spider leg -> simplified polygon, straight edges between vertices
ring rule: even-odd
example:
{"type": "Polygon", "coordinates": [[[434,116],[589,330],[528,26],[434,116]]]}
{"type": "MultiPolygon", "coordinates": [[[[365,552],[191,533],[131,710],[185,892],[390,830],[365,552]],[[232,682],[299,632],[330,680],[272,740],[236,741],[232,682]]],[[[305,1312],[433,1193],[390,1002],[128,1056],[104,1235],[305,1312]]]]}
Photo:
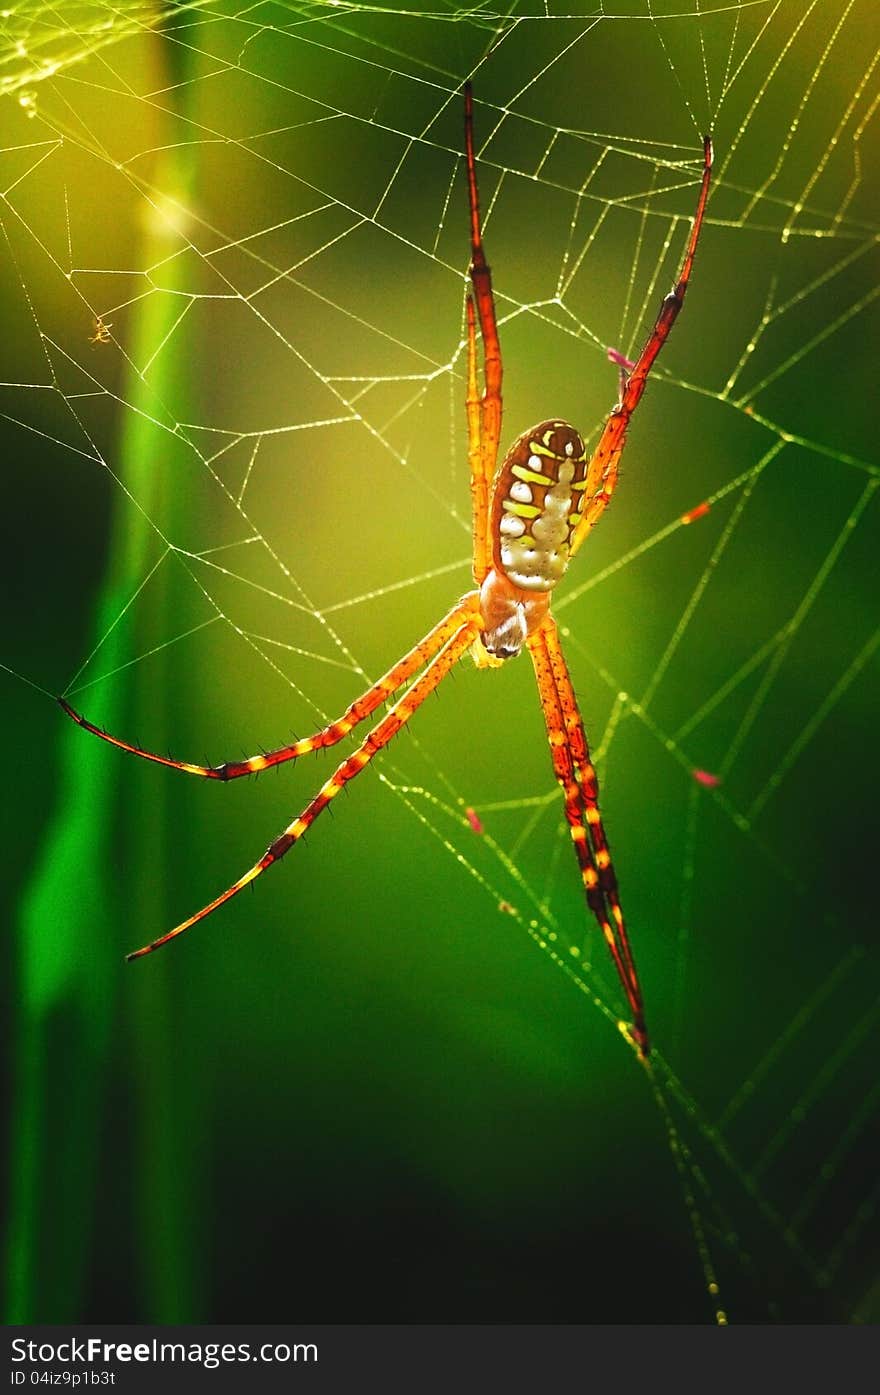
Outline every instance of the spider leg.
{"type": "Polygon", "coordinates": [[[475,311],[472,295],[467,296],[467,329],[468,337],[466,415],[468,434],[468,453],[472,514],[473,550],[473,575],[477,586],[481,585],[490,568],[489,523],[489,483],[483,472],[483,464],[480,423],[481,409],[479,390],[477,384],[475,311]]]}
{"type": "Polygon", "coordinates": [[[315,733],[283,747],[244,760],[225,762],[216,766],[207,766],[178,760],[151,752],[99,728],[79,713],[61,696],[57,700],[63,711],[82,728],[121,750],[167,767],[206,778],[226,781],[259,772],[335,744],[369,716],[389,697],[407,682],[420,667],[434,656],[456,632],[468,607],[477,599],[475,592],[460,602],[421,640],[381,678],[346,709],[342,716],[315,733]]]}
{"type": "Polygon", "coordinates": [[[572,538],[570,554],[574,556],[610,501],[618,478],[619,463],[629,422],[643,394],[651,368],[664,344],[681,309],[689,282],[709,191],[713,154],[711,138],[707,135],[704,139],[704,161],[700,193],[684,257],[675,288],[664,300],[653,328],[635,365],[623,381],[622,398],[609,417],[589,464],[586,477],[586,500],[583,514],[572,538]]]}
{"type": "Polygon", "coordinates": [[[527,641],[536,676],[556,777],[564,793],[566,815],[581,873],[587,903],[602,930],[633,1015],[632,1035],[641,1057],[646,1060],[650,1047],[645,1023],[642,993],[628,939],[618,894],[617,882],[598,805],[598,783],[580,713],[554,620],[550,615],[527,641]]]}
{"type": "Polygon", "coordinates": [[[500,439],[502,411],[502,363],[490,269],[486,261],[482,241],[478,186],[473,141],[473,104],[471,84],[464,85],[465,113],[465,142],[470,218],[471,263],[469,267],[474,296],[468,296],[468,382],[467,399],[468,447],[471,476],[474,546],[474,577],[478,586],[484,580],[491,567],[488,531],[490,487],[494,476],[500,439]],[[484,360],[484,390],[479,396],[477,386],[475,318],[474,303],[479,320],[484,360]]]}
{"type": "Polygon", "coordinates": [[[413,682],[354,752],[342,762],[306,807],[271,844],[262,857],[229,888],[207,905],[158,939],[128,955],[129,960],[139,958],[156,950],[200,921],[229,900],[287,853],[303,836],[321,813],[337,796],[393,738],[467,650],[479,631],[479,616],[460,603],[455,629],[440,651],[433,656],[422,674],[413,682]]]}

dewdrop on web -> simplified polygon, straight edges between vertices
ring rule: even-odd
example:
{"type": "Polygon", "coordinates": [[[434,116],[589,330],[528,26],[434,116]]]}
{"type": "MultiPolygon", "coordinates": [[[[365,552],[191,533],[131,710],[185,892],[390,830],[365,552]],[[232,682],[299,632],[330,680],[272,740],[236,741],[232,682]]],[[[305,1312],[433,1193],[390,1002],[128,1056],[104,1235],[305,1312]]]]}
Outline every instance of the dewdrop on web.
{"type": "Polygon", "coordinates": [[[707,515],[711,509],[711,505],[709,501],[704,501],[682,515],[680,520],[682,524],[688,525],[707,515]]]}

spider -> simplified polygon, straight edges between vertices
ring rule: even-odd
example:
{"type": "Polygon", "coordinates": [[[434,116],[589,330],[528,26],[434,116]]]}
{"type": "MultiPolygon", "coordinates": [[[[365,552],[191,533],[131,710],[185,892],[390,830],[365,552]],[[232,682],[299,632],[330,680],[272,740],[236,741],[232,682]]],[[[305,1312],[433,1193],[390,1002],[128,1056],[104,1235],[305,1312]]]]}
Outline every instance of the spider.
{"type": "Polygon", "coordinates": [[[104,322],[101,317],[94,318],[93,332],[89,339],[89,343],[93,345],[105,345],[111,342],[110,330],[112,329],[112,322],[108,323],[104,322]]]}
{"type": "Polygon", "coordinates": [[[688,286],[709,190],[713,144],[704,137],[701,189],[676,286],[665,299],[638,361],[621,369],[621,392],[591,457],[579,432],[562,420],[548,419],[520,434],[496,469],[502,418],[502,363],[491,277],[483,247],[473,132],[473,101],[470,83],[464,86],[464,136],[470,220],[470,291],[467,298],[467,370],[466,411],[473,526],[473,574],[475,586],[406,654],[336,719],[312,735],[253,758],[208,767],[158,755],[97,728],[60,696],[60,707],[81,727],[122,750],[180,771],[223,782],[262,771],[339,742],[390,698],[404,689],[353,753],[343,760],[315,796],[234,884],[179,925],[126,957],[131,961],[155,951],[212,913],[284,856],[300,840],[318,816],[391,740],[469,649],[478,667],[497,667],[527,649],[534,668],[556,778],[562,789],[567,819],[588,906],[604,935],[633,1017],[632,1025],[621,1024],[645,1061],[650,1050],[642,994],[619,899],[617,882],[598,804],[598,786],[585,731],[550,604],[552,591],[613,496],[628,423],[644,391],[649,373],[679,313],[688,286]],[[482,342],[482,386],[478,385],[477,322],[482,342]]]}

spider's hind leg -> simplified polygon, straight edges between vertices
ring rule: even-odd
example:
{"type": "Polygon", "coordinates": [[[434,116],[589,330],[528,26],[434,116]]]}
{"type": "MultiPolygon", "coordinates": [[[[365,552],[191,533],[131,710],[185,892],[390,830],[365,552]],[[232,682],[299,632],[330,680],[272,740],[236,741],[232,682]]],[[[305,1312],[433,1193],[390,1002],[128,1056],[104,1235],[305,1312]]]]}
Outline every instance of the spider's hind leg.
{"type": "Polygon", "coordinates": [[[407,688],[351,755],[343,760],[314,797],[273,841],[261,858],[224,892],[164,935],[126,956],[131,960],[150,954],[201,921],[253,882],[300,841],[314,822],[339,794],[397,734],[464,654],[478,631],[479,621],[474,604],[474,592],[461,600],[447,618],[453,628],[426,664],[424,670],[407,688]]]}
{"type": "Polygon", "coordinates": [[[554,620],[549,614],[539,629],[527,640],[535,671],[555,773],[564,795],[566,816],[581,873],[586,901],[600,928],[610,952],[634,1018],[628,1031],[643,1061],[650,1051],[641,989],[624,922],[613,865],[598,805],[598,784],[576,698],[554,620]]]}
{"type": "Polygon", "coordinates": [[[405,655],[375,683],[349,705],[342,715],[315,733],[282,747],[252,757],[211,766],[183,761],[155,753],[105,731],[88,720],[60,696],[57,701],[64,712],[81,727],[102,740],[128,753],[178,771],[224,782],[266,770],[338,743],[411,679],[414,673],[437,653],[460,626],[463,615],[477,603],[476,592],[467,595],[405,655]]]}

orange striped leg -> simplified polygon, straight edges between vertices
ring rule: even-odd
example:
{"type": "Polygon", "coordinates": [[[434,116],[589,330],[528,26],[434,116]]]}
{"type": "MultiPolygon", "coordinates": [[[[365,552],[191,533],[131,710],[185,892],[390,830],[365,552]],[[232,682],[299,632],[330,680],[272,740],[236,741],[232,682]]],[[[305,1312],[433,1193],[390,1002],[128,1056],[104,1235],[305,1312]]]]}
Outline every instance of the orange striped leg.
{"type": "Polygon", "coordinates": [[[571,556],[575,554],[611,499],[618,477],[620,459],[629,422],[643,394],[651,368],[665,342],[682,307],[689,282],[709,191],[713,154],[711,140],[707,135],[704,139],[704,162],[700,192],[688,242],[676,286],[663,302],[654,326],[638,359],[626,379],[620,402],[610,416],[588,466],[586,481],[586,502],[583,514],[572,539],[571,556]]]}
{"type": "Polygon", "coordinates": [[[467,320],[468,342],[466,412],[468,435],[468,452],[472,514],[473,550],[473,576],[477,585],[481,585],[490,570],[489,519],[489,483],[483,471],[482,449],[480,428],[481,406],[477,383],[476,358],[475,313],[473,299],[470,294],[467,299],[467,320]]]}
{"type": "Polygon", "coordinates": [[[535,670],[556,777],[564,793],[566,815],[582,877],[587,903],[602,930],[633,1015],[632,1035],[643,1059],[650,1052],[641,990],[629,944],[617,891],[617,885],[598,805],[598,786],[582,722],[554,622],[550,616],[527,642],[535,670]]]}
{"type": "Polygon", "coordinates": [[[303,836],[319,815],[332,801],[392,739],[466,651],[479,632],[480,617],[462,602],[459,608],[457,627],[440,652],[433,657],[423,673],[409,687],[349,758],[341,763],[308,805],[271,844],[264,855],[226,891],[196,913],[157,940],[127,956],[129,960],[141,957],[159,948],[203,919],[230,899],[286,854],[303,836]]]}
{"type": "MultiPolygon", "coordinates": [[[[365,693],[355,700],[339,718],[312,735],[270,752],[239,761],[227,762],[211,767],[177,760],[154,753],[110,734],[90,722],[80,714],[61,696],[57,700],[63,711],[86,730],[119,749],[170,768],[206,778],[225,781],[260,772],[307,754],[335,744],[369,716],[389,697],[406,683],[419,668],[436,654],[461,625],[464,602],[459,602],[447,616],[365,693]]],[[[476,592],[464,600],[476,603],[476,592]]]]}
{"type": "Polygon", "coordinates": [[[486,262],[482,240],[478,187],[473,140],[473,103],[471,86],[469,82],[464,86],[465,109],[465,141],[470,219],[471,261],[470,272],[483,346],[484,370],[484,389],[479,400],[479,431],[475,431],[476,421],[476,351],[472,308],[468,311],[469,327],[468,399],[469,455],[471,463],[474,535],[475,581],[481,584],[489,570],[488,518],[489,514],[489,491],[495,471],[501,431],[502,405],[502,362],[490,268],[486,262]]]}
{"type": "Polygon", "coordinates": [[[641,1000],[636,969],[629,944],[619,900],[618,887],[598,804],[598,778],[591,759],[586,735],[556,624],[552,616],[548,616],[543,630],[565,724],[565,728],[583,798],[601,886],[611,907],[613,917],[618,928],[620,947],[631,981],[635,985],[640,1004],[641,1000]]]}

